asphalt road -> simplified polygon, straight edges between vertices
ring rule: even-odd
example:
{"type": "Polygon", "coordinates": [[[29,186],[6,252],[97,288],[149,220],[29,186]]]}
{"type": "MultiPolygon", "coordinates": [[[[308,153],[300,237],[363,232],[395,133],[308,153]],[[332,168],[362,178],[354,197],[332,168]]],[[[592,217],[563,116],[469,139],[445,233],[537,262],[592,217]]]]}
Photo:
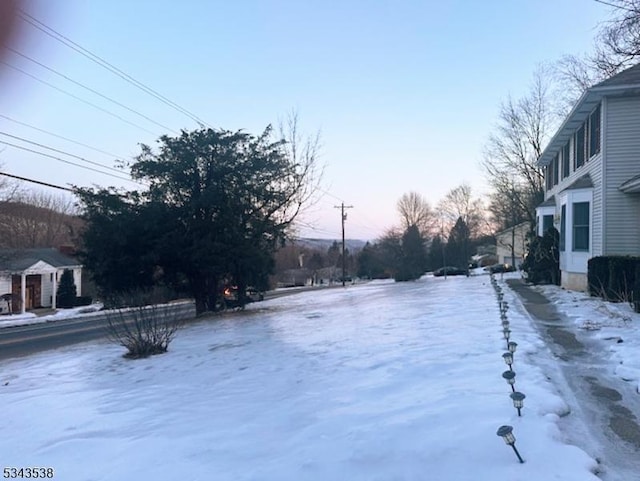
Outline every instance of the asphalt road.
{"type": "MultiPolygon", "coordinates": [[[[97,316],[84,317],[30,325],[0,328],[0,360],[28,355],[77,343],[106,338],[108,334],[106,327],[107,322],[106,318],[97,316]]],[[[305,291],[339,287],[341,285],[319,286],[265,292],[265,300],[284,296],[297,294],[305,291]]],[[[208,316],[195,318],[195,311],[184,315],[185,322],[200,320],[208,316]]]]}

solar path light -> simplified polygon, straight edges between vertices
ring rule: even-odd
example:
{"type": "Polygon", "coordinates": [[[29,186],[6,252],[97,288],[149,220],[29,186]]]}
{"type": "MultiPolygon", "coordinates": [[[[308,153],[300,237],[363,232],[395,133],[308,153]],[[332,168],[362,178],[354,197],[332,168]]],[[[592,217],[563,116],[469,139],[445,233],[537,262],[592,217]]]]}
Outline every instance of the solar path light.
{"type": "Polygon", "coordinates": [[[513,358],[513,354],[510,352],[505,352],[502,356],[505,362],[508,366],[510,371],[512,371],[513,358]]]}
{"type": "Polygon", "coordinates": [[[513,401],[514,406],[517,410],[518,412],[518,416],[521,416],[521,410],[523,407],[523,402],[526,397],[523,393],[515,391],[517,392],[511,392],[510,396],[513,401]]]}
{"type": "Polygon", "coordinates": [[[510,336],[511,332],[511,331],[508,327],[504,327],[506,328],[503,328],[503,335],[505,340],[509,341],[510,336]]]}
{"type": "Polygon", "coordinates": [[[517,347],[517,343],[512,341],[510,343],[509,341],[507,345],[508,347],[508,351],[512,353],[512,354],[516,352],[517,347]]]}
{"type": "Polygon", "coordinates": [[[525,463],[515,446],[515,437],[513,434],[513,426],[503,425],[498,430],[496,434],[501,437],[502,437],[506,444],[512,447],[520,463],[525,463]]]}
{"type": "Polygon", "coordinates": [[[511,387],[513,393],[514,391],[515,393],[515,386],[514,388],[516,372],[512,370],[507,370],[509,371],[503,371],[502,376],[511,387]]]}

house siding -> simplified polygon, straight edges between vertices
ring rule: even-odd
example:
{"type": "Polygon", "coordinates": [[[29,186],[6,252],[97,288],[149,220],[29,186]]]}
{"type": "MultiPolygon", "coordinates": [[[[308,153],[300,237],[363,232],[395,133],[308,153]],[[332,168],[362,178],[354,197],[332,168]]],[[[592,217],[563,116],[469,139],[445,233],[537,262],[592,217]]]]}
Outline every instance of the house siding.
{"type": "MultiPolygon", "coordinates": [[[[604,218],[605,248],[603,254],[608,255],[640,255],[640,194],[625,194],[619,190],[620,185],[632,177],[640,173],[640,96],[632,97],[611,98],[607,100],[606,117],[606,126],[604,130],[606,150],[606,166],[604,194],[606,210],[604,218]]],[[[598,185],[595,179],[594,184],[598,185]]]]}
{"type": "MultiPolygon", "coordinates": [[[[593,189],[591,211],[591,246],[590,250],[591,256],[603,255],[603,200],[602,177],[602,152],[593,157],[580,168],[571,171],[569,176],[564,179],[551,189],[545,193],[545,200],[555,195],[557,196],[578,179],[584,175],[589,174],[594,185],[593,189]]],[[[560,230],[560,225],[558,220],[553,224],[556,229],[560,230]]],[[[560,210],[560,206],[556,205],[556,213],[559,214],[560,210]]]]}
{"type": "MultiPolygon", "coordinates": [[[[563,197],[562,193],[574,182],[581,177],[587,174],[590,176],[593,184],[591,204],[591,216],[590,257],[602,255],[603,251],[603,200],[602,177],[602,152],[591,158],[586,164],[576,170],[572,171],[568,177],[546,193],[545,200],[556,194],[557,200],[563,197]]],[[[558,230],[560,230],[559,220],[555,220],[554,227],[558,230]]],[[[555,212],[560,214],[560,204],[558,201],[555,212]]]]}

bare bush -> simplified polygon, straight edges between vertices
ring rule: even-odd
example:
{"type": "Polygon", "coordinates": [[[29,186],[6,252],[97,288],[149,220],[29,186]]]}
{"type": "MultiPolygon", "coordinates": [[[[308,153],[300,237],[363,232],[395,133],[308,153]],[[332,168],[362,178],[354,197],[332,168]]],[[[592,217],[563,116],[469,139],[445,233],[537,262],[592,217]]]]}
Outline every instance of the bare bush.
{"type": "Polygon", "coordinates": [[[110,300],[110,304],[120,306],[107,310],[107,330],[109,339],[126,348],[127,352],[124,357],[134,359],[143,358],[153,355],[165,353],[178,330],[184,324],[184,313],[180,310],[178,305],[165,304],[155,301],[150,302],[149,299],[155,297],[145,293],[138,292],[110,300]]]}

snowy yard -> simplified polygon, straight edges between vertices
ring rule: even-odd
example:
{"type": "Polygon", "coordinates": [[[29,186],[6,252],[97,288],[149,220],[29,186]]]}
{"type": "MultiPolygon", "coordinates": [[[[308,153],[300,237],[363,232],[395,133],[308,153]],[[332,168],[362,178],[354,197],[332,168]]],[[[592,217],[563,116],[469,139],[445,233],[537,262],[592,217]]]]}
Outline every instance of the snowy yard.
{"type": "MultiPolygon", "coordinates": [[[[577,447],[566,444],[557,422],[569,409],[549,380],[550,354],[527,315],[512,307],[509,312],[513,340],[519,344],[515,354],[516,388],[527,395],[522,417],[518,417],[501,374],[507,367],[502,358],[505,347],[495,293],[487,275],[467,278],[425,278],[413,283],[373,282],[363,286],[303,293],[254,304],[243,313],[231,314],[198,323],[180,331],[167,354],[137,361],[122,359],[123,348],[103,342],[92,342],[0,363],[0,403],[2,407],[0,448],[2,467],[53,466],[56,480],[203,480],[258,481],[307,480],[424,480],[522,481],[545,480],[580,481],[596,480],[597,463],[577,447]],[[526,462],[520,465],[512,451],[495,432],[503,424],[513,425],[518,448],[526,462]]],[[[518,304],[514,295],[505,288],[510,304],[518,304]]]]}

